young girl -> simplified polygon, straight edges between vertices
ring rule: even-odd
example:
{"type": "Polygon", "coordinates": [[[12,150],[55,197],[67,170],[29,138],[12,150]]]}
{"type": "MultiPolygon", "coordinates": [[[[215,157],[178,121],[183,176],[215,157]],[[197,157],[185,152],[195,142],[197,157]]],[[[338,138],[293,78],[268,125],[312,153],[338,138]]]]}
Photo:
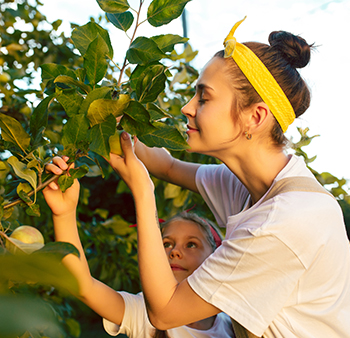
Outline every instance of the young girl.
{"type": "MultiPolygon", "coordinates": [[[[62,193],[53,183],[43,191],[46,200],[53,213],[55,236],[57,241],[69,242],[78,248],[80,253],[80,259],[73,255],[69,255],[63,259],[64,263],[77,279],[79,287],[79,294],[75,295],[97,313],[103,317],[104,328],[110,335],[115,336],[121,333],[126,334],[129,338],[152,337],[156,338],[165,337],[174,338],[197,337],[210,338],[233,337],[231,320],[226,314],[221,313],[190,324],[165,331],[156,330],[149,322],[142,293],[136,295],[125,292],[117,292],[91,276],[84,252],[79,238],[76,221],[76,210],[79,194],[79,184],[77,179],[73,186],[62,193]]],[[[215,232],[214,227],[207,220],[200,218],[194,214],[184,212],[164,222],[162,227],[163,245],[163,254],[165,249],[168,262],[175,279],[180,282],[189,276],[216,248],[216,244],[213,234],[220,240],[219,232],[215,232]]],[[[61,171],[55,167],[55,171],[61,171]]]]}
{"type": "Polygon", "coordinates": [[[191,151],[213,156],[222,161],[222,165],[203,165],[183,162],[175,159],[163,149],[151,149],[137,141],[135,155],[128,134],[122,133],[122,145],[125,157],[111,156],[111,164],[125,180],[134,195],[137,216],[140,277],[151,323],[157,328],[167,329],[210,317],[222,311],[228,314],[233,320],[237,334],[243,331],[244,336],[273,337],[350,337],[350,251],[341,210],[336,200],[322,189],[306,166],[302,159],[284,152],[286,141],[284,133],[290,124],[308,108],[310,101],[309,89],[295,68],[303,68],[309,63],[311,47],[302,38],[283,31],[270,33],[269,45],[253,42],[239,44],[233,36],[238,22],[225,40],[225,50],[217,53],[204,68],[196,85],[196,94],[181,112],[188,118],[188,142],[191,151]],[[153,185],[144,166],[156,177],[200,193],[209,205],[219,225],[226,226],[226,237],[221,246],[190,276],[180,282],[174,277],[163,248],[162,240],[158,227],[153,185]],[[269,199],[267,195],[285,182],[285,179],[311,182],[311,187],[296,188],[289,183],[289,189],[269,199]]]}

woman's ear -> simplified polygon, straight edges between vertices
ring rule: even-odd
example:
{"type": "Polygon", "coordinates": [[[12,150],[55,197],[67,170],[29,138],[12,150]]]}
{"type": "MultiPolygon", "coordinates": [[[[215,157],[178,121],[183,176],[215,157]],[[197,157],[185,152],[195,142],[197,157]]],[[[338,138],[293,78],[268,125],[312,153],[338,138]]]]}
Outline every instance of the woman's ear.
{"type": "Polygon", "coordinates": [[[251,106],[247,115],[246,122],[246,129],[250,134],[254,134],[260,131],[265,127],[267,123],[270,123],[270,118],[272,115],[267,105],[263,102],[259,102],[259,103],[254,104],[251,106]]]}

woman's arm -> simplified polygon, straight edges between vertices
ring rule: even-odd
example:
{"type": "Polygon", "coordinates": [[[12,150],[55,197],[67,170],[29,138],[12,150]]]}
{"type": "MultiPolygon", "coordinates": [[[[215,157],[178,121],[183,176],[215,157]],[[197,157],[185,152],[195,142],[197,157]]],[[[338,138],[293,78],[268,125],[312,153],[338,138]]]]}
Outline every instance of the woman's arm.
{"type": "MultiPolygon", "coordinates": [[[[80,258],[70,254],[64,257],[62,262],[76,278],[79,286],[79,293],[74,295],[101,316],[118,325],[120,325],[123,319],[125,306],[122,296],[114,290],[91,276],[89,268],[79,236],[76,220],[76,208],[78,203],[79,193],[79,181],[75,180],[73,186],[67,189],[63,194],[55,182],[43,190],[43,193],[47,203],[52,210],[55,236],[56,241],[67,242],[72,244],[79,250],[80,258]]],[[[61,174],[63,170],[67,169],[67,163],[61,158],[54,158],[54,164],[48,165],[48,170],[56,174],[61,174]]]]}
{"type": "Polygon", "coordinates": [[[135,144],[135,152],[137,156],[144,164],[149,172],[157,178],[185,188],[198,193],[198,190],[195,183],[195,175],[200,164],[187,162],[176,159],[164,148],[149,148],[138,140],[135,144]]]}
{"type": "Polygon", "coordinates": [[[124,158],[118,156],[110,155],[115,168],[129,187],[133,194],[135,202],[137,220],[138,240],[138,255],[141,281],[150,320],[154,326],[160,329],[167,329],[191,323],[215,315],[221,311],[205,301],[196,294],[190,287],[186,280],[179,284],[174,277],[164,250],[161,234],[159,227],[154,192],[153,184],[142,162],[137,158],[133,152],[130,139],[125,132],[122,135],[122,145],[125,156],[124,158]]]}

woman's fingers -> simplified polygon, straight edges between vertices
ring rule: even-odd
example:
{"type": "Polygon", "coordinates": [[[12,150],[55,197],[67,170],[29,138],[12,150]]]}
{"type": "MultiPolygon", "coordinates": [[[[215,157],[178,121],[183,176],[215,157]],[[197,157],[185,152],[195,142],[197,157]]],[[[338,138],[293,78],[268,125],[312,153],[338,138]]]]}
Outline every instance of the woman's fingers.
{"type": "Polygon", "coordinates": [[[121,137],[121,143],[122,149],[125,155],[126,154],[130,154],[128,153],[133,152],[133,146],[130,135],[126,132],[122,132],[121,137]]]}

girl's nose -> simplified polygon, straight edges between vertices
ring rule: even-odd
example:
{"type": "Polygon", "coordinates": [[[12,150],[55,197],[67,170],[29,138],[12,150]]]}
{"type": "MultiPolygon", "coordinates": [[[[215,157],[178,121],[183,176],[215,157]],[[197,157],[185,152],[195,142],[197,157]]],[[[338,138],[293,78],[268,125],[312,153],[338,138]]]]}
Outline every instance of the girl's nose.
{"type": "Polygon", "coordinates": [[[171,251],[169,256],[171,257],[169,258],[176,258],[174,257],[181,258],[182,256],[181,250],[179,250],[179,248],[175,246],[171,251]]]}

